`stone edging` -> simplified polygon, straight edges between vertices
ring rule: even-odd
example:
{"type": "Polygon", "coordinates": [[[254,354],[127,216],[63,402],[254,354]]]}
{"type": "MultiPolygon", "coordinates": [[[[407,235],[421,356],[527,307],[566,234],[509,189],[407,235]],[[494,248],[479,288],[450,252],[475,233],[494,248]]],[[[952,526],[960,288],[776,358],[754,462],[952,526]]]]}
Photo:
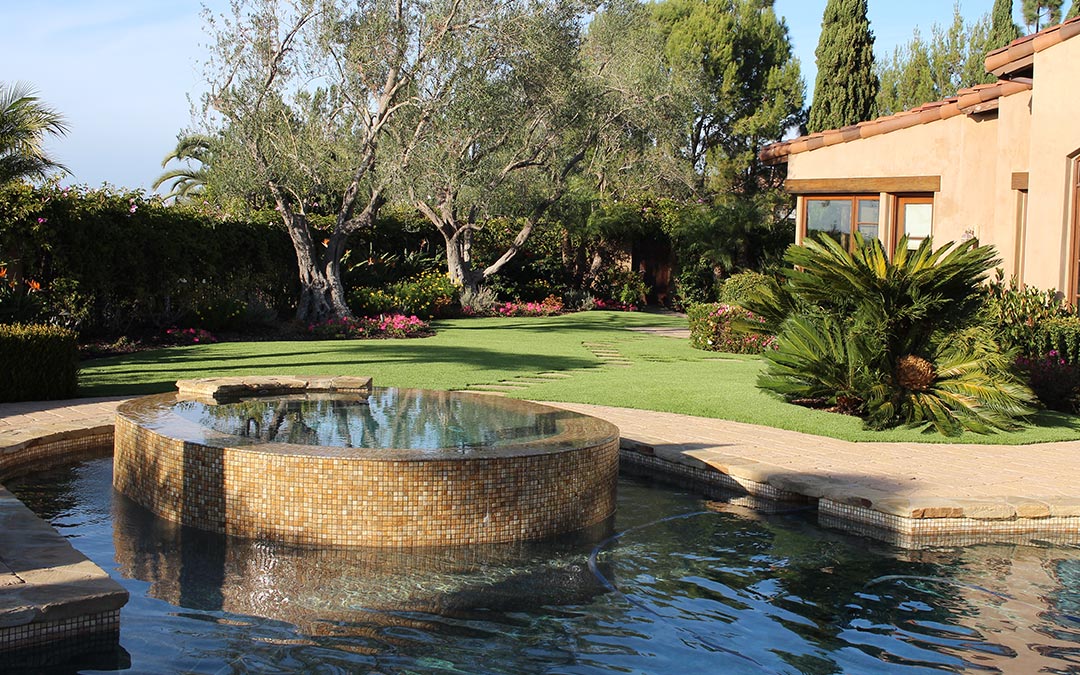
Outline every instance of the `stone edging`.
{"type": "MultiPolygon", "coordinates": [[[[0,654],[41,650],[44,664],[61,652],[67,656],[82,651],[96,651],[119,643],[119,610],[128,601],[128,592],[5,489],[0,486],[0,654]]],[[[6,480],[30,468],[68,460],[111,442],[112,428],[108,426],[59,432],[0,448],[0,478],[6,480]]]]}
{"type": "Polygon", "coordinates": [[[905,548],[914,549],[935,546],[956,546],[1005,541],[1020,541],[1036,538],[1066,543],[1080,542],[1080,498],[1053,497],[1040,500],[1025,498],[971,499],[948,499],[937,497],[906,498],[860,486],[856,491],[849,484],[826,477],[802,475],[780,467],[748,459],[715,461],[705,453],[695,456],[695,452],[622,437],[622,460],[641,466],[646,465],[682,484],[706,484],[736,493],[774,500],[816,502],[820,524],[881,540],[905,548]]]}

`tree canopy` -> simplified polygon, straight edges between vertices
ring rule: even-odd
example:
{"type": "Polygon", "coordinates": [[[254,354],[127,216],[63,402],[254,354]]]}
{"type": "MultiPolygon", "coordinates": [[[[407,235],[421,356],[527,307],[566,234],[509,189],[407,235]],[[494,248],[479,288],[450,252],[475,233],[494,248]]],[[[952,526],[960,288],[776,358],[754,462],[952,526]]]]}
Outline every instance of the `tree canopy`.
{"type": "Polygon", "coordinates": [[[960,89],[994,81],[994,77],[986,72],[984,67],[985,55],[990,49],[991,18],[985,16],[971,24],[965,23],[959,8],[956,4],[952,22],[946,29],[936,24],[932,27],[930,41],[924,40],[917,29],[908,44],[895,49],[890,60],[879,64],[877,70],[881,85],[877,100],[878,115],[891,114],[929,102],[955,95],[960,89]]]}
{"type": "Polygon", "coordinates": [[[1037,32],[1043,28],[1059,23],[1061,19],[1061,8],[1064,0],[1022,0],[1022,11],[1025,22],[1033,32],[1037,32]]]}
{"type": "Polygon", "coordinates": [[[867,0],[828,0],[823,16],[822,27],[816,54],[818,73],[807,127],[810,133],[847,126],[871,118],[874,112],[879,85],[878,79],[874,72],[873,35],[867,15],[867,0]]]}

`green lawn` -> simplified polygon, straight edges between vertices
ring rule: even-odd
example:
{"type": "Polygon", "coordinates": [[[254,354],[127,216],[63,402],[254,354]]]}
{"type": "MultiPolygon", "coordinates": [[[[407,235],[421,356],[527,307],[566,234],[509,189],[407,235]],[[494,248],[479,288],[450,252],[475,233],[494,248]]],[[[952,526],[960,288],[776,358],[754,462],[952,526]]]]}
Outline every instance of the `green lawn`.
{"type": "Polygon", "coordinates": [[[1023,431],[990,436],[966,435],[956,440],[908,429],[877,432],[863,430],[860,419],[793,406],[754,386],[762,365],[760,359],[698,351],[689,347],[687,340],[644,334],[627,329],[637,326],[685,326],[685,321],[673,316],[642,313],[588,312],[548,318],[446,320],[437,323],[437,335],[415,340],[317,341],[226,343],[156,350],[86,362],[81,373],[80,394],[86,396],[131,395],[169,391],[177,379],[248,374],[356,375],[373,377],[376,385],[454,389],[518,379],[544,372],[557,372],[570,376],[551,382],[520,383],[525,388],[510,395],[528,399],[589,403],[674,412],[753,423],[856,441],[898,441],[994,443],[1014,444],[1080,439],[1080,417],[1041,412],[1023,431]],[[606,364],[593,352],[614,349],[631,364],[627,366],[606,364]]]}

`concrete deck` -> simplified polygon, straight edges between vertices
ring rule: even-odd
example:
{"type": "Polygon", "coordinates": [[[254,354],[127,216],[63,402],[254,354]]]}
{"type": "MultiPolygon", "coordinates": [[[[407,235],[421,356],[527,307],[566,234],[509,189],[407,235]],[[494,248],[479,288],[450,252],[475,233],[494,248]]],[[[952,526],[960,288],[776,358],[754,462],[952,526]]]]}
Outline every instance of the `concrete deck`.
{"type": "MultiPolygon", "coordinates": [[[[674,414],[578,404],[552,404],[605,419],[620,427],[624,456],[693,481],[715,478],[720,486],[766,498],[816,500],[827,524],[844,526],[827,517],[853,521],[865,527],[851,529],[902,545],[916,547],[926,543],[968,543],[1011,536],[1035,536],[1080,543],[1080,441],[1017,446],[897,443],[856,443],[734,422],[674,414]],[[944,534],[959,536],[942,540],[944,534]]],[[[125,398],[115,398],[0,405],[0,462],[5,451],[42,437],[59,437],[86,429],[100,430],[111,425],[114,408],[125,398]]]]}

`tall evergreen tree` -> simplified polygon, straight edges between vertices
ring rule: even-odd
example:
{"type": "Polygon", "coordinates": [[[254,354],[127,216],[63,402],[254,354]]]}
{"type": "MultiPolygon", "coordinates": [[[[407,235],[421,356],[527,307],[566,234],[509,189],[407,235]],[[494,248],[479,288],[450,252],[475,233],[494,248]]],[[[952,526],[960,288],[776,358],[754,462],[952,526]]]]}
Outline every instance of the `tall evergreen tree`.
{"type": "Polygon", "coordinates": [[[1046,27],[1060,22],[1063,0],[1023,0],[1022,9],[1024,20],[1033,33],[1046,27]]]}
{"type": "Polygon", "coordinates": [[[1020,27],[1013,20],[1013,0],[995,0],[991,16],[991,27],[987,45],[989,51],[1005,46],[1022,35],[1020,27]]]}
{"type": "Polygon", "coordinates": [[[808,125],[811,132],[846,126],[870,118],[874,111],[879,82],[874,70],[873,44],[874,40],[867,15],[867,0],[829,0],[823,14],[822,28],[816,53],[818,71],[808,125]]]}
{"type": "Polygon", "coordinates": [[[905,46],[897,47],[890,61],[878,64],[877,71],[881,85],[877,101],[879,114],[892,114],[921,104],[955,95],[961,89],[982,83],[992,82],[995,78],[987,73],[984,66],[985,56],[990,49],[987,44],[991,21],[988,14],[973,23],[965,23],[958,3],[954,7],[953,21],[947,28],[934,24],[929,42],[923,40],[917,28],[911,41],[905,46]]]}
{"type": "Polygon", "coordinates": [[[1080,15],[1080,0],[1074,0],[1070,8],[1067,13],[1065,18],[1066,20],[1074,18],[1080,15]]]}

